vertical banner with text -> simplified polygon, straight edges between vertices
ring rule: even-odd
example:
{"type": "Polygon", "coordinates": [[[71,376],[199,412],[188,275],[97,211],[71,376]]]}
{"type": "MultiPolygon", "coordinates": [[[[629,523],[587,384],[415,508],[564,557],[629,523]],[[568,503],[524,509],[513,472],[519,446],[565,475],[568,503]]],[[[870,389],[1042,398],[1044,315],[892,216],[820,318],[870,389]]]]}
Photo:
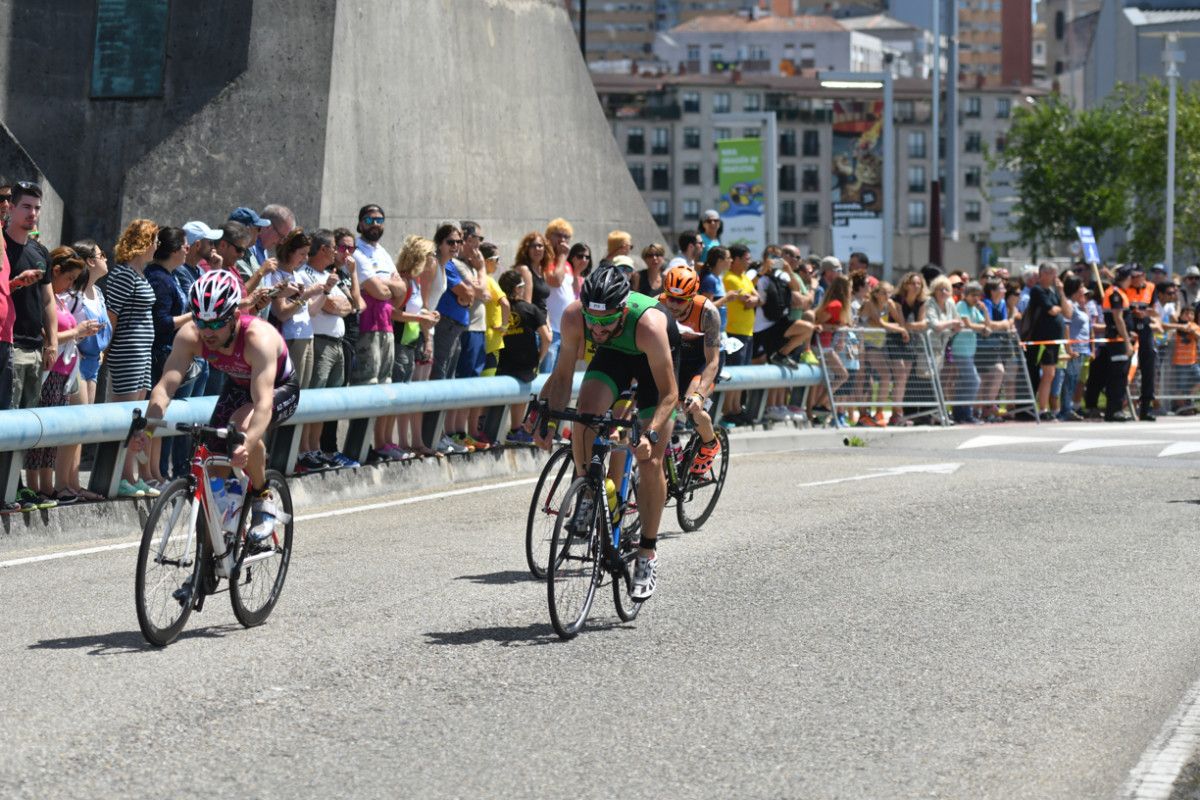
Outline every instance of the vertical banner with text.
{"type": "Polygon", "coordinates": [[[843,261],[847,260],[851,252],[864,252],[873,263],[883,261],[883,163],[882,150],[883,102],[839,102],[834,102],[832,157],[832,232],[833,254],[843,261]]]}
{"type": "Polygon", "coordinates": [[[725,247],[739,243],[746,245],[756,259],[766,246],[765,187],[763,148],[761,138],[723,140],[718,142],[718,167],[719,189],[718,207],[724,226],[721,241],[725,247]]]}

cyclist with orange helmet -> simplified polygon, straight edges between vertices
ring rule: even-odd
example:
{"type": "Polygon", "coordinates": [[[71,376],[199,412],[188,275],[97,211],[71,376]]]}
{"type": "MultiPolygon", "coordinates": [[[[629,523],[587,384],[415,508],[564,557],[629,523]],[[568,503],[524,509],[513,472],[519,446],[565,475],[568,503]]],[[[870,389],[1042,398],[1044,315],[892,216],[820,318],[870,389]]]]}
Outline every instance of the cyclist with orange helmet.
{"type": "Polygon", "coordinates": [[[695,425],[701,437],[702,445],[692,465],[692,473],[703,474],[709,470],[720,448],[708,410],[711,405],[710,398],[723,361],[720,314],[714,304],[698,292],[700,283],[698,275],[692,268],[680,265],[669,268],[663,280],[663,291],[658,300],[674,316],[681,335],[681,346],[677,384],[681,390],[683,408],[695,425]]]}

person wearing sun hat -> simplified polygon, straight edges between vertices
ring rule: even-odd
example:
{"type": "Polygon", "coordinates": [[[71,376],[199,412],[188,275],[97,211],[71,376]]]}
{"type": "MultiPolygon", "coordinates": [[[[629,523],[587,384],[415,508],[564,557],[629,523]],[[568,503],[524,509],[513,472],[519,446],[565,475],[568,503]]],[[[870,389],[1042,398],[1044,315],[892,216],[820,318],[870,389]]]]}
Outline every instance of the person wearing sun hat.
{"type": "Polygon", "coordinates": [[[722,246],[719,238],[723,230],[723,224],[719,212],[714,209],[708,209],[701,216],[700,226],[703,245],[698,262],[703,263],[710,249],[714,246],[722,246]]]}

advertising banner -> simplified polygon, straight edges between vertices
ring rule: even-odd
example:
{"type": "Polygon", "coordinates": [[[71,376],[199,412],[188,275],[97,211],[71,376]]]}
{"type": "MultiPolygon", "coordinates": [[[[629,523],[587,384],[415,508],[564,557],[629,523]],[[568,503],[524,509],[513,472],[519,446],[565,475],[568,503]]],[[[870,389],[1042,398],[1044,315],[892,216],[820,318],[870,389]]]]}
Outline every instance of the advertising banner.
{"type": "Polygon", "coordinates": [[[720,240],[725,247],[739,243],[746,245],[756,259],[766,246],[766,230],[765,203],[769,201],[765,196],[763,145],[761,138],[729,139],[718,142],[718,165],[719,195],[717,207],[725,227],[720,240]]]}
{"type": "Polygon", "coordinates": [[[883,102],[834,102],[832,148],[832,239],[836,256],[844,261],[852,250],[863,251],[874,262],[883,260],[883,163],[882,150],[883,102]]]}

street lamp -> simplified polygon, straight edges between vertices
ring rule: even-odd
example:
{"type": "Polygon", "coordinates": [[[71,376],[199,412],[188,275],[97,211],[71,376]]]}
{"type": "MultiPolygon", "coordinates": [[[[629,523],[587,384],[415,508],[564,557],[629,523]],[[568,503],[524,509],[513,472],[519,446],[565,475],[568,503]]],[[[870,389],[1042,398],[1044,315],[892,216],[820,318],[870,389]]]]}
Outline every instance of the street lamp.
{"type": "Polygon", "coordinates": [[[894,123],[892,75],[888,72],[858,72],[830,71],[820,73],[819,78],[822,88],[840,90],[882,90],[884,107],[883,134],[883,238],[882,247],[883,273],[885,278],[892,273],[895,220],[895,191],[896,165],[893,127],[894,123]]]}

